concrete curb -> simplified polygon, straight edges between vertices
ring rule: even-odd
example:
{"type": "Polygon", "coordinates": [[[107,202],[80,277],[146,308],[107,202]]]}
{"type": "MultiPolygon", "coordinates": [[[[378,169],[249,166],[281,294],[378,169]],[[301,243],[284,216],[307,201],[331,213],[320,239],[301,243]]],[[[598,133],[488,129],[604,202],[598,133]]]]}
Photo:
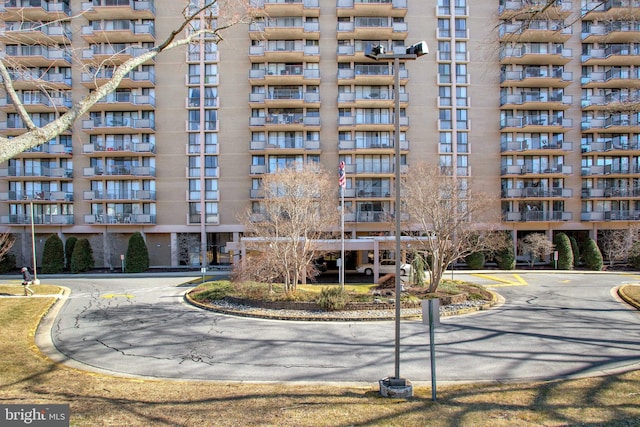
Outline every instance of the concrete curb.
{"type": "MultiPolygon", "coordinates": [[[[391,316],[369,317],[342,317],[336,312],[331,316],[323,315],[313,316],[303,315],[299,316],[287,315],[278,312],[278,310],[258,309],[249,312],[245,311],[235,310],[225,307],[202,303],[195,300],[190,296],[191,290],[184,292],[184,301],[193,306],[201,309],[218,313],[242,317],[267,319],[274,320],[301,321],[338,322],[390,321],[395,320],[395,315],[391,316]]],[[[471,307],[443,313],[442,316],[446,317],[462,315],[488,310],[497,305],[501,305],[505,300],[500,295],[491,290],[487,290],[492,294],[492,300],[486,304],[476,307],[471,307]]],[[[407,320],[422,320],[422,313],[403,313],[400,319],[407,320]]]]}
{"type": "Polygon", "coordinates": [[[626,290],[630,287],[639,287],[640,285],[627,284],[620,287],[617,291],[618,296],[625,302],[631,306],[638,310],[640,310],[640,303],[639,303],[627,295],[626,290]]]}

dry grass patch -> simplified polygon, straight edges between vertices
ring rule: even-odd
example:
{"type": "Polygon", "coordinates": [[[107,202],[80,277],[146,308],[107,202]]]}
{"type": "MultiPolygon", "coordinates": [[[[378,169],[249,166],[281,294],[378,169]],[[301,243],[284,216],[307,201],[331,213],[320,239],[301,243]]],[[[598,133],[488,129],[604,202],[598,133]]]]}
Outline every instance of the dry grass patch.
{"type": "Polygon", "coordinates": [[[438,388],[438,402],[431,402],[431,390],[427,387],[415,387],[415,398],[398,400],[378,397],[377,387],[346,387],[330,385],[265,384],[139,380],[112,377],[75,370],[53,363],[35,348],[33,334],[39,318],[55,300],[47,298],[0,298],[0,325],[4,334],[0,343],[0,399],[5,403],[69,403],[71,408],[71,426],[310,426],[444,426],[562,426],[567,425],[640,426],[640,371],[598,378],[526,384],[504,384],[445,386],[438,388]]]}

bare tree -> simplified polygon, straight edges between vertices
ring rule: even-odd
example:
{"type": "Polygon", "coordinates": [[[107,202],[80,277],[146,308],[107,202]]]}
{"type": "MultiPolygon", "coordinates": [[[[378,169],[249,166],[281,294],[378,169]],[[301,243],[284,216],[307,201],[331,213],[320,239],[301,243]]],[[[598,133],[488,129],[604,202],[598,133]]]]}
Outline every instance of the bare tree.
{"type": "Polygon", "coordinates": [[[550,241],[544,233],[532,233],[518,240],[518,250],[523,254],[528,254],[530,257],[530,266],[533,267],[536,260],[547,256],[553,251],[554,247],[553,243],[550,241]]]}
{"type": "MultiPolygon", "coordinates": [[[[198,42],[203,35],[208,35],[207,41],[217,43],[222,40],[222,31],[234,25],[251,21],[255,10],[250,0],[208,0],[200,8],[186,7],[183,11],[183,20],[164,40],[160,41],[153,47],[115,66],[112,61],[105,61],[95,65],[95,75],[106,67],[114,67],[111,76],[105,83],[96,86],[94,90],[73,105],[56,119],[42,126],[38,126],[27,111],[19,94],[14,87],[13,76],[25,74],[25,70],[18,66],[5,51],[0,58],[0,77],[8,97],[26,128],[24,133],[11,139],[0,135],[0,163],[5,161],[26,150],[45,143],[69,129],[77,119],[89,111],[89,109],[101,99],[115,90],[128,73],[165,51],[198,42]],[[200,14],[209,14],[208,19],[202,19],[197,26],[192,24],[200,14]],[[213,8],[219,10],[216,18],[210,16],[213,8]]],[[[42,93],[47,94],[45,81],[41,81],[42,93]]],[[[45,42],[39,41],[40,46],[45,42]]]]}
{"type": "Polygon", "coordinates": [[[492,216],[491,202],[494,198],[487,194],[473,191],[469,186],[468,178],[453,177],[440,167],[421,162],[410,166],[401,183],[403,206],[409,216],[410,227],[423,250],[431,259],[426,263],[430,276],[429,292],[435,292],[447,267],[458,260],[462,259],[472,253],[492,248],[496,243],[494,230],[500,219],[492,216]]]}
{"type": "Polygon", "coordinates": [[[8,233],[0,233],[0,259],[1,261],[4,257],[10,250],[15,242],[15,238],[12,234],[8,233]]]}
{"type": "Polygon", "coordinates": [[[248,211],[241,220],[244,224],[247,236],[254,239],[245,239],[248,248],[265,254],[261,268],[268,277],[279,276],[284,283],[286,293],[295,291],[297,284],[306,280],[308,273],[314,270],[310,265],[320,252],[319,239],[329,237],[331,233],[338,229],[339,220],[337,183],[330,174],[315,165],[296,165],[263,176],[261,189],[263,197],[259,212],[248,211]]]}
{"type": "Polygon", "coordinates": [[[627,229],[618,229],[600,230],[598,237],[598,244],[605,255],[609,263],[609,266],[613,266],[616,261],[626,261],[631,254],[631,249],[640,236],[640,227],[633,225],[627,229]]]}

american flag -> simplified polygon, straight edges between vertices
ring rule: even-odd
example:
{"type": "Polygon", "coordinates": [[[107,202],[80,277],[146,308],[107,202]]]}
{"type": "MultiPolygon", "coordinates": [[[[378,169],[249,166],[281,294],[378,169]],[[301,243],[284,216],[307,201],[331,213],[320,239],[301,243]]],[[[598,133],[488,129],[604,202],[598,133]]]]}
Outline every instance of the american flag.
{"type": "Polygon", "coordinates": [[[342,160],[339,165],[339,177],[338,181],[340,187],[345,188],[346,186],[345,164],[342,160]]]}

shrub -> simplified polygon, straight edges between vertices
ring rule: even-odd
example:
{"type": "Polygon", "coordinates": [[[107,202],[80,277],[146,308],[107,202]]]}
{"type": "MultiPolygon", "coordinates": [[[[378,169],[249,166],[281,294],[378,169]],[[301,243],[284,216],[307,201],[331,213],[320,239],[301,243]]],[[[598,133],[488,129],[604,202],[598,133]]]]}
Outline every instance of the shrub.
{"type": "Polygon", "coordinates": [[[513,246],[508,246],[503,249],[497,253],[495,257],[498,268],[505,270],[511,270],[515,268],[516,264],[516,259],[514,253],[513,246]]]}
{"type": "Polygon", "coordinates": [[[16,269],[16,255],[10,252],[4,255],[0,261],[0,273],[8,273],[16,269]]]}
{"type": "Polygon", "coordinates": [[[475,252],[468,255],[465,259],[465,261],[467,265],[470,269],[476,269],[476,270],[484,268],[485,262],[485,256],[483,252],[475,252]]]}
{"type": "Polygon", "coordinates": [[[203,302],[210,301],[215,301],[224,299],[227,296],[233,294],[234,288],[232,283],[228,281],[218,281],[201,286],[195,289],[191,293],[191,295],[194,300],[203,302]]]}
{"type": "Polygon", "coordinates": [[[330,287],[322,289],[318,298],[317,303],[321,308],[327,311],[335,311],[342,310],[345,306],[349,299],[347,292],[343,288],[337,287],[330,287]]]}
{"type": "Polygon", "coordinates": [[[411,277],[414,284],[421,287],[425,286],[425,278],[426,280],[425,274],[426,264],[422,255],[418,253],[416,253],[414,258],[411,264],[412,268],[412,273],[411,277]]]}
{"type": "Polygon", "coordinates": [[[586,241],[583,255],[585,266],[590,270],[598,271],[602,270],[603,264],[603,258],[601,252],[596,243],[591,237],[586,241]]]}
{"type": "Polygon", "coordinates": [[[41,267],[41,272],[47,274],[55,274],[62,273],[64,269],[64,246],[62,241],[58,235],[53,234],[47,238],[44,245],[42,262],[41,267]]]}
{"type": "Polygon", "coordinates": [[[149,268],[149,256],[147,247],[141,232],[135,232],[129,239],[125,262],[125,271],[128,273],[138,273],[143,272],[149,268]]]}
{"type": "Polygon", "coordinates": [[[65,269],[70,271],[71,267],[71,261],[74,249],[75,246],[78,240],[76,237],[72,236],[66,239],[64,251],[65,251],[65,269]]]}
{"type": "Polygon", "coordinates": [[[558,259],[557,268],[561,270],[572,270],[574,265],[574,260],[573,253],[570,241],[568,237],[565,233],[558,233],[555,237],[554,242],[556,249],[558,253],[558,259]]]}
{"type": "Polygon", "coordinates": [[[95,263],[91,246],[89,241],[85,238],[80,238],[77,242],[74,247],[71,259],[71,272],[76,273],[88,271],[93,268],[95,263]]]}
{"type": "Polygon", "coordinates": [[[574,262],[574,266],[577,266],[581,264],[580,253],[579,245],[578,244],[576,239],[572,236],[570,236],[569,239],[570,241],[573,254],[574,262]]]}

